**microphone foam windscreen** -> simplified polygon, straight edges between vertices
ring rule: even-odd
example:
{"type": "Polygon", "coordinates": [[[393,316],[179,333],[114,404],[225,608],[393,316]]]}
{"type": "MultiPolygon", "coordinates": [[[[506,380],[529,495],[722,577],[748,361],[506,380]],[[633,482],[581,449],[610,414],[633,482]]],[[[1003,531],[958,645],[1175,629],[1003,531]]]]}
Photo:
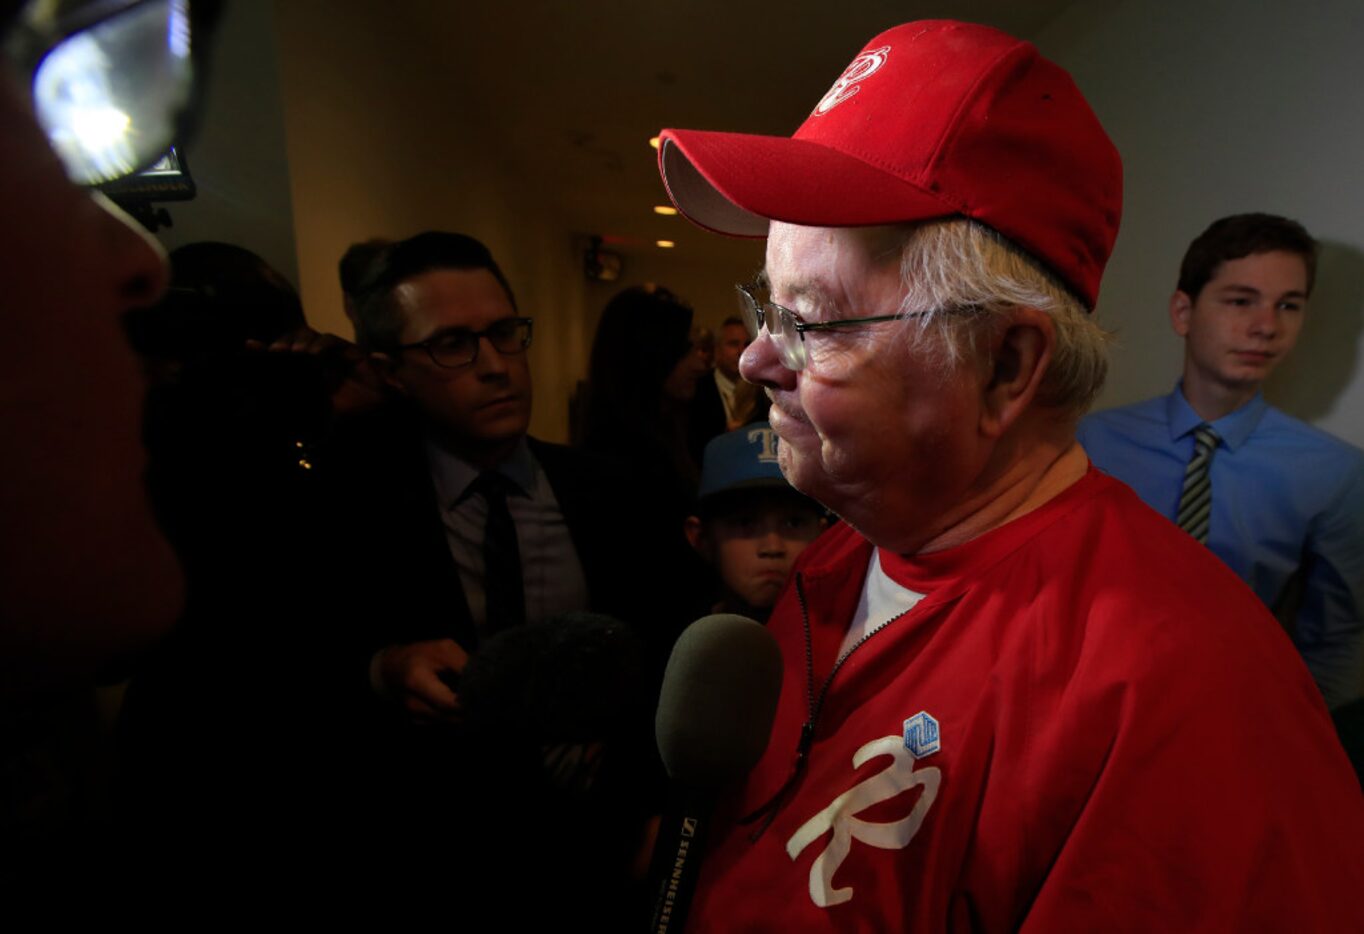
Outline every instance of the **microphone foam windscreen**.
{"type": "Polygon", "coordinates": [[[640,641],[626,624],[605,615],[575,611],[548,621],[509,628],[485,639],[462,673],[458,689],[467,725],[488,732],[530,737],[546,743],[605,741],[636,729],[647,730],[638,712],[649,701],[640,641]]]}
{"type": "Polygon", "coordinates": [[[656,739],[666,770],[673,780],[696,789],[716,788],[752,769],[764,752],[774,718],[782,680],[781,654],[772,635],[760,623],[734,614],[717,614],[695,621],[679,637],[667,665],[655,722],[656,739]]]}

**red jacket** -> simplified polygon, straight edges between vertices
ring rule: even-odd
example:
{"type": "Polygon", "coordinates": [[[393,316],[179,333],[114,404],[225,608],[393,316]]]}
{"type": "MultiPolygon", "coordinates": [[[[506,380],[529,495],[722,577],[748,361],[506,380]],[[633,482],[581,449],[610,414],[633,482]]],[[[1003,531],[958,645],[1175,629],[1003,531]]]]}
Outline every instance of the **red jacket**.
{"type": "Polygon", "coordinates": [[[962,546],[912,558],[882,555],[882,568],[905,587],[928,595],[912,610],[869,635],[828,679],[861,589],[872,546],[852,529],[837,525],[809,548],[769,624],[783,651],[786,671],[768,751],[720,815],[690,917],[692,930],[1292,931],[1364,931],[1364,798],[1313,682],[1285,634],[1250,590],[1212,555],[1111,478],[1092,472],[1044,507],[962,546]],[[812,704],[818,708],[804,766],[793,768],[812,704]],[[742,827],[733,820],[775,799],[764,818],[742,827]]]}

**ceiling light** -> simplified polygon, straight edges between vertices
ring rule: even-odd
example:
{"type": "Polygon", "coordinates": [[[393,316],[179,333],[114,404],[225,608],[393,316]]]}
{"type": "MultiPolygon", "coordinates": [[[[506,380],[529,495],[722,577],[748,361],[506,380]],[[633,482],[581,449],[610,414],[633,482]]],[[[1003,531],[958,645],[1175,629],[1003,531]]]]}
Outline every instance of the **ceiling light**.
{"type": "Polygon", "coordinates": [[[656,136],[649,139],[649,145],[655,150],[659,148],[660,142],[660,138],[656,136]]]}
{"type": "Polygon", "coordinates": [[[672,216],[677,214],[678,212],[677,208],[669,205],[657,205],[652,208],[655,214],[666,216],[672,216]]]}
{"type": "Polygon", "coordinates": [[[675,247],[675,242],[670,240],[657,240],[656,245],[660,248],[669,249],[675,247]]]}

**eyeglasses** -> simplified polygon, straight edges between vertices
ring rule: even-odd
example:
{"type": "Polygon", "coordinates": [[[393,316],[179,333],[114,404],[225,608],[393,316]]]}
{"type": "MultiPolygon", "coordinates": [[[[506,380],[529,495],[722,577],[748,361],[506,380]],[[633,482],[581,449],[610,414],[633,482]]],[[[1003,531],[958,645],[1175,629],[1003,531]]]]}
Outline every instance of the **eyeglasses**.
{"type": "Polygon", "coordinates": [[[838,331],[854,325],[863,325],[921,316],[930,311],[903,312],[895,314],[856,318],[848,318],[816,323],[805,322],[797,312],[771,302],[760,302],[753,293],[756,285],[737,285],[741,312],[750,337],[756,340],[764,326],[780,354],[781,361],[786,368],[795,371],[803,370],[809,361],[804,332],[838,331]]]}
{"type": "Polygon", "coordinates": [[[500,319],[482,331],[473,331],[462,329],[444,331],[424,341],[397,346],[395,350],[401,351],[419,348],[425,350],[434,364],[443,368],[457,369],[473,364],[478,357],[482,337],[486,339],[499,354],[509,355],[522,353],[531,344],[532,330],[532,319],[526,316],[500,319]]]}
{"type": "Polygon", "coordinates": [[[6,42],[8,55],[32,78],[32,96],[35,114],[73,182],[84,185],[97,185],[132,173],[156,162],[176,140],[185,134],[196,90],[188,0],[106,0],[81,4],[31,4],[6,42]]]}

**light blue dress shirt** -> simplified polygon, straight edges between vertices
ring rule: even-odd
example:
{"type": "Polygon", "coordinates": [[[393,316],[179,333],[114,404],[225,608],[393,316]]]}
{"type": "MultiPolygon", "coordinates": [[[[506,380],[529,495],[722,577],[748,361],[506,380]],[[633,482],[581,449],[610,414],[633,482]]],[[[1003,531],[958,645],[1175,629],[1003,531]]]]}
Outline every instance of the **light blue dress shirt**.
{"type": "MultiPolygon", "coordinates": [[[[1271,407],[1258,394],[1249,403],[1210,424],[1220,437],[1210,470],[1213,492],[1208,547],[1237,573],[1289,627],[1297,647],[1331,708],[1360,696],[1364,658],[1364,451],[1271,407]]],[[[1185,470],[1193,451],[1195,429],[1203,423],[1178,386],[1170,395],[1090,415],[1080,425],[1076,436],[1097,467],[1131,486],[1148,505],[1174,520],[1185,470]]]]}

